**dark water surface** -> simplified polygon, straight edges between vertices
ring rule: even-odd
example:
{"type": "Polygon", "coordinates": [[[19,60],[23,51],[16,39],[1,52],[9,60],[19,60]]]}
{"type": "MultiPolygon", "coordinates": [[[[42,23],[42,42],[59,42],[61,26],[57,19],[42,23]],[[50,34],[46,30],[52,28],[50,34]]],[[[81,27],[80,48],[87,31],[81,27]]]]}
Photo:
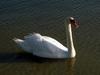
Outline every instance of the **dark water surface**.
{"type": "Polygon", "coordinates": [[[0,75],[100,75],[100,1],[98,0],[0,0],[0,75]],[[74,42],[77,54],[76,58],[75,59],[57,60],[51,60],[38,58],[27,53],[24,53],[22,49],[17,47],[15,43],[11,40],[15,37],[22,38],[23,36],[33,32],[37,32],[42,34],[45,35],[50,36],[56,39],[62,43],[62,44],[66,45],[65,28],[64,23],[64,19],[69,16],[73,16],[79,19],[80,23],[80,28],[74,31],[74,42]]]}

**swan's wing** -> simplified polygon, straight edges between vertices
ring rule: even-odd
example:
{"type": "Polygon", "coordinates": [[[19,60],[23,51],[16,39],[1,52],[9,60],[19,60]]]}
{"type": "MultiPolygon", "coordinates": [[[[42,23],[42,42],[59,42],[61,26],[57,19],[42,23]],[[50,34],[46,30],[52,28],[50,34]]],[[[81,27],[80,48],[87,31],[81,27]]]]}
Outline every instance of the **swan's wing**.
{"type": "Polygon", "coordinates": [[[43,37],[39,34],[31,34],[29,35],[28,35],[24,37],[24,41],[28,43],[28,44],[31,49],[31,51],[34,51],[32,53],[35,55],[43,57],[51,57],[52,55],[52,49],[51,51],[49,47],[50,47],[50,45],[48,46],[43,40],[43,37]]]}
{"type": "Polygon", "coordinates": [[[41,36],[43,37],[42,41],[42,45],[44,49],[45,47],[43,54],[44,55],[46,56],[44,57],[55,58],[66,58],[68,52],[68,48],[65,47],[60,43],[54,39],[50,37],[45,36],[41,36]]]}
{"type": "Polygon", "coordinates": [[[42,36],[44,37],[43,40],[44,41],[48,43],[46,44],[50,44],[58,48],[59,49],[66,51],[68,51],[68,48],[67,48],[61,44],[61,43],[54,39],[50,37],[46,36],[42,36]]]}
{"type": "Polygon", "coordinates": [[[26,36],[24,36],[24,41],[27,42],[27,43],[30,47],[32,50],[36,50],[40,49],[42,40],[42,38],[40,34],[30,34],[26,36]]]}

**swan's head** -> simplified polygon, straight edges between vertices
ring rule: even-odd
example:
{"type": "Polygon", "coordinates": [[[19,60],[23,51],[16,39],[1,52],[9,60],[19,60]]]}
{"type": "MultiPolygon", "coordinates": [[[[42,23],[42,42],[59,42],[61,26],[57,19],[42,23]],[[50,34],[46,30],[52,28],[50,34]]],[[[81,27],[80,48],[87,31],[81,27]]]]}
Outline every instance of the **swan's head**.
{"type": "Polygon", "coordinates": [[[73,28],[78,28],[79,26],[78,22],[72,17],[70,17],[69,20],[70,23],[73,28]]]}

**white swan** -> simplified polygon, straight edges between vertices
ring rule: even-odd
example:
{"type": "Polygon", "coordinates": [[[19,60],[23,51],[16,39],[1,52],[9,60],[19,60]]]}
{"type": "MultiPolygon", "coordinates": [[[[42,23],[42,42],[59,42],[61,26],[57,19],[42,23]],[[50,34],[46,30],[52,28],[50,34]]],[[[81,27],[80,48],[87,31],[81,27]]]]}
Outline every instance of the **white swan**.
{"type": "MultiPolygon", "coordinates": [[[[38,33],[28,34],[30,35],[24,36],[24,40],[16,38],[13,39],[19,46],[23,48],[23,50],[27,51],[28,52],[33,53],[33,55],[34,55],[47,58],[74,58],[76,54],[73,42],[72,35],[72,28],[75,27],[77,28],[78,26],[74,18],[72,17],[70,17],[69,20],[69,24],[67,25],[66,26],[67,40],[67,47],[64,46],[60,43],[54,39],[50,37],[46,36],[43,36],[38,33]]],[[[65,23],[66,24],[66,20],[65,23]]]]}

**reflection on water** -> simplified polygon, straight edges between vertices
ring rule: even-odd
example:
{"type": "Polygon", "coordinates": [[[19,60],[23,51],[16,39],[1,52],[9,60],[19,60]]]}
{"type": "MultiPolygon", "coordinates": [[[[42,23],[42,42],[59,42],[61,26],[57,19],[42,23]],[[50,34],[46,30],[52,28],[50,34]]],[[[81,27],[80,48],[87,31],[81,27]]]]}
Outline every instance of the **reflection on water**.
{"type": "Polygon", "coordinates": [[[7,73],[3,73],[6,74],[8,73],[14,74],[16,72],[18,74],[24,73],[23,74],[25,75],[27,72],[27,70],[28,70],[28,75],[29,74],[31,73],[37,75],[63,75],[61,74],[66,75],[75,75],[73,74],[74,72],[74,68],[75,60],[76,60],[75,58],[71,59],[66,59],[68,60],[64,59],[50,59],[42,58],[34,56],[31,54],[20,52],[22,53],[0,53],[0,64],[4,63],[9,65],[10,66],[4,65],[6,66],[2,66],[2,67],[1,74],[3,74],[2,72],[5,71],[6,71],[6,72],[7,73]],[[31,65],[27,64],[26,65],[25,67],[24,65],[24,69],[22,65],[20,68],[20,64],[23,64],[21,63],[31,63],[31,65]],[[21,72],[20,69],[23,70],[25,70],[25,72],[21,72]],[[30,70],[26,69],[27,68],[31,68],[31,72],[30,70]],[[9,68],[9,70],[7,71],[5,70],[7,70],[8,66],[9,68]],[[13,65],[16,63],[18,65],[13,65]],[[11,69],[12,68],[14,69],[11,69]],[[12,72],[13,70],[13,73],[12,72]],[[30,71],[30,73],[29,72],[30,71]]]}

